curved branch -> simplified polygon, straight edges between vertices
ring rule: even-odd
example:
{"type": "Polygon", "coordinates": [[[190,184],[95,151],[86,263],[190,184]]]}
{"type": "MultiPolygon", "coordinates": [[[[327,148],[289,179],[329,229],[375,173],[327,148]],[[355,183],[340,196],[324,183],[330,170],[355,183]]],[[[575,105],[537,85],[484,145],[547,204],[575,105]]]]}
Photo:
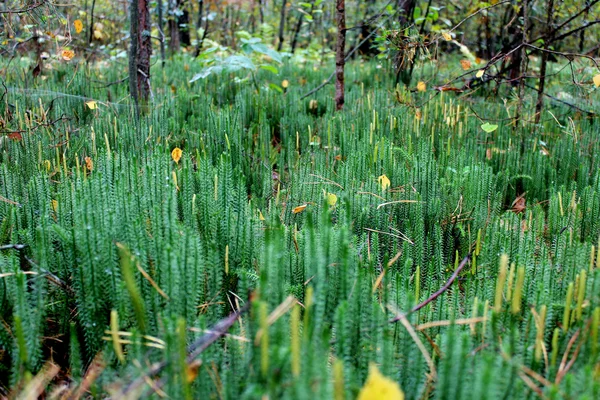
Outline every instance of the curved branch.
{"type": "Polygon", "coordinates": [[[13,10],[0,10],[0,14],[19,14],[28,13],[46,4],[46,1],[40,1],[36,3],[34,3],[24,8],[13,10]]]}

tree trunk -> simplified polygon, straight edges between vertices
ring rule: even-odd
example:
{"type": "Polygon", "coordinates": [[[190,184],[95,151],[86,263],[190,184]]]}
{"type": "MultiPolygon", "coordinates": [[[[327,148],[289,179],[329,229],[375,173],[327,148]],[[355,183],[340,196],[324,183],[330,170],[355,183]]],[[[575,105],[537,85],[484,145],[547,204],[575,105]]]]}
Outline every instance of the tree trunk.
{"type": "Polygon", "coordinates": [[[173,54],[179,51],[180,45],[180,37],[178,20],[177,11],[177,0],[168,0],[168,21],[169,35],[170,39],[169,46],[170,52],[173,54]]]}
{"type": "MultiPolygon", "coordinates": [[[[300,13],[295,30],[294,31],[292,40],[291,45],[291,53],[293,54],[297,45],[298,38],[301,31],[303,20],[304,22],[304,13],[300,13]]],[[[308,14],[312,19],[313,13],[315,0],[312,0],[310,4],[311,4],[311,7],[308,13],[308,14]]]]}
{"type": "MultiPolygon", "coordinates": [[[[540,73],[538,89],[538,95],[536,104],[535,119],[535,123],[539,123],[543,107],[546,74],[548,58],[548,53],[544,50],[541,55],[540,73]]],[[[548,2],[547,19],[546,28],[549,33],[552,31],[554,7],[554,0],[549,0],[548,2]]],[[[552,37],[549,37],[549,42],[552,42],[552,37]]],[[[542,47],[546,50],[546,44],[542,47]]]]}
{"type": "Polygon", "coordinates": [[[277,51],[281,51],[282,49],[284,39],[285,17],[286,6],[287,0],[282,0],[282,3],[280,13],[280,22],[279,27],[278,42],[277,51]]]}
{"type": "Polygon", "coordinates": [[[181,7],[180,12],[182,13],[177,17],[177,21],[179,30],[179,36],[180,44],[187,46],[191,46],[191,39],[189,27],[190,20],[188,6],[184,0],[179,0],[177,5],[181,7]]]}
{"type": "Polygon", "coordinates": [[[345,15],[345,0],[336,0],[336,16],[338,32],[337,37],[335,63],[336,61],[336,71],[335,96],[336,110],[342,110],[344,105],[344,78],[345,56],[345,38],[346,34],[345,15]]]}
{"type": "MultiPolygon", "coordinates": [[[[397,7],[399,18],[399,23],[401,31],[401,34],[404,34],[404,30],[409,27],[413,19],[414,9],[416,5],[416,0],[398,0],[397,7]]],[[[410,82],[410,77],[406,68],[407,63],[404,60],[405,54],[396,54],[396,68],[395,87],[402,80],[407,86],[410,82]]]]}
{"type": "Polygon", "coordinates": [[[91,44],[93,40],[94,24],[94,15],[96,0],[92,0],[91,13],[89,30],[89,36],[88,45],[90,45],[91,44]]]}
{"type": "MultiPolygon", "coordinates": [[[[523,111],[524,91],[525,80],[524,79],[525,72],[527,68],[527,58],[526,47],[522,46],[518,53],[520,54],[520,63],[512,72],[518,75],[510,78],[518,81],[518,94],[519,92],[514,128],[517,129],[521,124],[521,119],[523,111]]],[[[529,22],[528,19],[529,15],[528,11],[529,4],[529,0],[523,0],[523,4],[521,6],[522,18],[523,22],[521,30],[522,30],[522,38],[521,43],[524,44],[528,42],[527,38],[527,34],[529,22]]],[[[521,144],[521,148],[523,151],[524,143],[524,139],[522,136],[521,144]]]]}
{"type": "Polygon", "coordinates": [[[132,0],[130,4],[130,33],[131,41],[129,59],[129,75],[130,93],[136,104],[145,103],[151,95],[150,82],[150,58],[152,50],[151,45],[151,38],[149,33],[151,29],[151,24],[148,0],[132,0]]]}
{"type": "Polygon", "coordinates": [[[158,23],[158,27],[160,38],[160,50],[161,62],[163,69],[165,65],[165,37],[163,27],[164,29],[163,20],[163,0],[157,0],[158,23]]]}
{"type": "Polygon", "coordinates": [[[397,6],[399,18],[399,21],[401,29],[407,28],[412,21],[413,14],[416,4],[416,0],[398,0],[397,6]]]}
{"type": "Polygon", "coordinates": [[[303,21],[304,14],[300,13],[293,35],[291,45],[291,53],[294,54],[297,43],[298,37],[301,30],[301,28],[303,21]]]}
{"type": "MultiPolygon", "coordinates": [[[[197,42],[195,54],[195,58],[199,56],[202,50],[203,43],[207,33],[208,27],[208,16],[206,19],[205,25],[203,29],[202,36],[197,37],[197,42]]],[[[204,4],[204,0],[199,0],[198,3],[199,10],[196,29],[198,33],[202,27],[202,23],[204,4]]]]}
{"type": "Polygon", "coordinates": [[[264,14],[262,0],[258,0],[259,18],[260,23],[261,25],[264,24],[264,14]]]}

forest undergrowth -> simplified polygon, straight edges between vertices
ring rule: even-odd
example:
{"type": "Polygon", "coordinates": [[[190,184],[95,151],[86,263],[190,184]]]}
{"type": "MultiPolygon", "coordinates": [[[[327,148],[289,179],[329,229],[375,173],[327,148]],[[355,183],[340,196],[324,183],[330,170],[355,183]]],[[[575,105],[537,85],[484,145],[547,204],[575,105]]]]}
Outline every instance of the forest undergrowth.
{"type": "Polygon", "coordinates": [[[330,85],[306,98],[300,97],[325,79],[328,71],[285,65],[276,88],[258,87],[222,74],[190,83],[196,67],[186,58],[153,69],[152,102],[136,111],[129,106],[123,67],[65,68],[34,80],[24,69],[12,68],[2,98],[0,156],[0,395],[46,392],[47,398],[127,398],[168,397],[177,399],[276,398],[356,399],[373,363],[387,377],[399,383],[407,399],[600,398],[599,326],[600,322],[600,124],[566,106],[554,105],[536,125],[525,116],[514,125],[515,104],[486,99],[461,99],[459,94],[433,91],[411,93],[399,87],[373,62],[348,64],[345,110],[336,113],[330,85]]]}

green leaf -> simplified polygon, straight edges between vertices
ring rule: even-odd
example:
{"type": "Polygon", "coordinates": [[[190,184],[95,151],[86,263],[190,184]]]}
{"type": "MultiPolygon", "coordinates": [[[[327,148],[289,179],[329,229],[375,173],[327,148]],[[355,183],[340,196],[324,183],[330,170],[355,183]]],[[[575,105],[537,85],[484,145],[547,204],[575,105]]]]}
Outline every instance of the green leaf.
{"type": "Polygon", "coordinates": [[[269,57],[275,61],[281,64],[283,62],[281,54],[262,43],[253,43],[249,45],[252,49],[252,50],[258,53],[263,54],[269,57]]]}
{"type": "Polygon", "coordinates": [[[274,66],[266,64],[263,64],[258,68],[263,69],[269,71],[275,74],[278,74],[278,69],[274,66]]]}
{"type": "Polygon", "coordinates": [[[421,8],[419,7],[415,7],[413,14],[413,20],[416,20],[420,18],[421,16],[421,8]]]}
{"type": "Polygon", "coordinates": [[[213,65],[204,69],[193,77],[189,82],[191,83],[197,80],[202,79],[214,74],[218,74],[223,72],[227,72],[229,73],[241,70],[246,70],[255,71],[257,68],[250,58],[245,56],[233,55],[221,60],[217,59],[213,65]]]}
{"type": "Polygon", "coordinates": [[[494,131],[498,128],[498,125],[494,124],[489,124],[491,123],[487,122],[483,124],[482,123],[481,127],[485,132],[490,133],[494,131]]]}
{"type": "Polygon", "coordinates": [[[274,83],[269,83],[269,88],[270,88],[279,92],[279,93],[283,93],[283,89],[278,85],[274,83]]]}

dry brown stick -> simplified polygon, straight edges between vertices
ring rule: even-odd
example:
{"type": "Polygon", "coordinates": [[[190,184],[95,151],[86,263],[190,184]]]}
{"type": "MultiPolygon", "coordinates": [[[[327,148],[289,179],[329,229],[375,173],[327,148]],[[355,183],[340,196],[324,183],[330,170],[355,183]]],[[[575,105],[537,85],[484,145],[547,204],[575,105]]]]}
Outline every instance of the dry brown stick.
{"type": "Polygon", "coordinates": [[[432,294],[429,298],[418,304],[411,309],[409,313],[402,313],[398,315],[389,322],[391,323],[395,323],[399,321],[403,318],[408,314],[416,312],[430,303],[446,291],[452,284],[456,279],[460,273],[469,262],[471,259],[471,254],[469,253],[461,262],[453,274],[443,286],[439,290],[432,294]]]}
{"type": "MultiPolygon", "coordinates": [[[[243,313],[250,309],[250,301],[245,306],[221,320],[209,329],[207,333],[198,339],[188,347],[188,352],[187,363],[191,364],[204,350],[221,337],[224,336],[227,331],[243,313]]],[[[169,363],[164,361],[153,365],[143,376],[134,380],[121,391],[115,398],[123,398],[133,391],[137,389],[155,375],[162,371],[169,363]]],[[[156,386],[160,388],[164,382],[159,382],[156,386]]]]}
{"type": "Polygon", "coordinates": [[[34,3],[26,7],[20,9],[16,9],[0,10],[0,14],[19,14],[28,13],[46,4],[46,1],[39,1],[41,2],[34,3]]]}

